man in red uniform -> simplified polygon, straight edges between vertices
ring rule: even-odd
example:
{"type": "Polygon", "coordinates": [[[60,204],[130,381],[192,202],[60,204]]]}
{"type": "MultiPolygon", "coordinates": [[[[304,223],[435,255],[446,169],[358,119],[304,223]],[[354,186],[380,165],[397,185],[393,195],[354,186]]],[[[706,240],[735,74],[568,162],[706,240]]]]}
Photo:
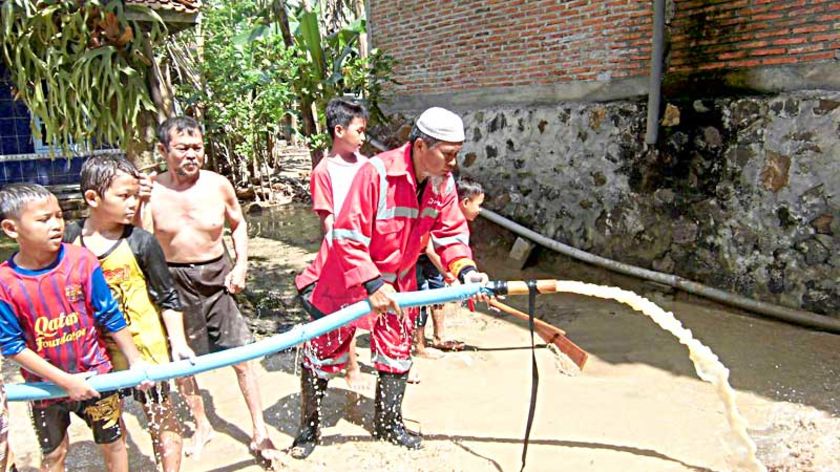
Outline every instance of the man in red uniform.
{"type": "MultiPolygon", "coordinates": [[[[464,282],[487,282],[487,276],[477,271],[469,245],[469,228],[459,208],[455,184],[451,175],[464,140],[464,129],[460,116],[441,108],[429,108],[418,118],[405,145],[374,157],[358,171],[333,228],[333,245],[320,248],[328,254],[315,282],[300,288],[301,299],[307,312],[315,318],[320,318],[345,306],[368,298],[376,316],[372,323],[371,345],[374,365],[378,372],[373,436],[412,449],[421,447],[420,437],[404,429],[401,408],[408,372],[412,364],[410,350],[417,309],[401,310],[391,295],[398,291],[416,291],[415,261],[430,238],[445,267],[464,282]]],[[[320,406],[329,378],[344,368],[355,327],[345,326],[309,341],[305,346],[302,373],[302,404],[301,427],[291,452],[294,457],[305,458],[311,453],[319,439],[320,406]]]]}

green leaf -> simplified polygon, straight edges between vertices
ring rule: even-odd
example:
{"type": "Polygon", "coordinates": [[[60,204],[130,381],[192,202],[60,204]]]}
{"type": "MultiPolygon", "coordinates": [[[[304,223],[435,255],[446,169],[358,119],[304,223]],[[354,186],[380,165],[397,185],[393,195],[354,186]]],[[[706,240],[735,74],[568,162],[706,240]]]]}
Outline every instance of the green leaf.
{"type": "Polygon", "coordinates": [[[321,43],[321,36],[317,17],[314,12],[306,12],[300,18],[300,30],[304,45],[314,65],[313,71],[317,80],[322,80],[324,76],[324,66],[323,51],[321,43]]]}
{"type": "Polygon", "coordinates": [[[11,36],[15,18],[14,15],[15,2],[6,0],[8,1],[3,1],[2,9],[0,7],[0,15],[2,15],[3,24],[4,36],[8,37],[11,36]]]}

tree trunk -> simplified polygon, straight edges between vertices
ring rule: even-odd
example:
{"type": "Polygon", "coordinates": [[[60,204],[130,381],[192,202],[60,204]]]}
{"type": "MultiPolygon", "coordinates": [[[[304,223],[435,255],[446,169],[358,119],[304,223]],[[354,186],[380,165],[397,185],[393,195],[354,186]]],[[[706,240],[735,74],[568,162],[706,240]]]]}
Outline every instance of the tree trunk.
{"type": "MultiPolygon", "coordinates": [[[[365,31],[359,35],[359,53],[362,58],[366,58],[369,54],[369,43],[367,30],[370,26],[369,20],[365,31]]],[[[357,19],[362,18],[366,18],[365,0],[352,0],[354,12],[357,19]]]]}
{"type": "Polygon", "coordinates": [[[162,122],[172,116],[173,112],[173,98],[172,87],[163,73],[157,58],[148,39],[144,36],[144,52],[151,61],[150,73],[148,76],[148,84],[151,96],[154,102],[158,112],[158,122],[162,122]]]}
{"type": "Polygon", "coordinates": [[[139,168],[148,167],[155,163],[154,152],[154,145],[156,142],[156,133],[157,121],[155,115],[149,112],[144,111],[139,114],[137,119],[138,137],[126,143],[125,150],[127,158],[135,164],[139,168]]]}
{"type": "MultiPolygon", "coordinates": [[[[303,127],[303,134],[306,136],[312,136],[318,134],[317,121],[313,106],[314,104],[310,98],[306,97],[300,97],[298,108],[300,114],[303,127]]],[[[284,42],[287,48],[294,47],[294,39],[291,33],[285,0],[277,0],[274,4],[274,15],[280,27],[284,42]]],[[[314,150],[310,149],[310,154],[313,168],[321,158],[322,150],[314,150]]],[[[303,2],[304,8],[309,9],[309,2],[305,0],[303,2]]]]}
{"type": "Polygon", "coordinates": [[[273,13],[280,28],[284,43],[287,48],[290,48],[294,46],[294,41],[291,33],[285,0],[276,0],[273,5],[273,13]]]}
{"type": "Polygon", "coordinates": [[[156,142],[156,130],[158,124],[172,115],[173,111],[173,98],[172,87],[162,70],[147,35],[143,34],[143,40],[144,52],[151,61],[150,72],[147,76],[147,85],[152,99],[157,109],[157,114],[142,112],[138,115],[137,125],[139,132],[138,138],[126,144],[126,156],[139,167],[147,167],[155,163],[154,152],[154,146],[156,142]]]}
{"type": "MultiPolygon", "coordinates": [[[[195,25],[195,33],[197,64],[200,64],[204,62],[204,54],[205,50],[204,45],[204,38],[203,34],[204,30],[203,26],[202,15],[198,15],[197,21],[195,25]]],[[[195,107],[194,114],[194,118],[200,122],[203,122],[205,113],[205,106],[203,102],[198,102],[195,107]]],[[[199,67],[196,67],[199,77],[201,89],[206,92],[206,81],[204,75],[199,67]]]]}

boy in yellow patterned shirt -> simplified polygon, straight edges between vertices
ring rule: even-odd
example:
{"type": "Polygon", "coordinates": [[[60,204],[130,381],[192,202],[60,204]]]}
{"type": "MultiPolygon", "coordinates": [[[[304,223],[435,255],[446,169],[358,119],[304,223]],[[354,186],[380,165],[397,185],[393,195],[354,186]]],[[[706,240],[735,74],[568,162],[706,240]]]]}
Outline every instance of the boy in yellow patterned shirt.
{"type": "MultiPolygon", "coordinates": [[[[175,360],[195,357],[185,340],[180,301],[168,270],[162,250],[153,235],[130,224],[137,210],[139,188],[137,168],[122,155],[111,154],[90,157],[84,164],[81,174],[81,190],[90,209],[90,217],[67,226],[64,240],[85,247],[98,257],[107,283],[125,315],[132,338],[144,360],[151,364],[162,364],[170,361],[170,352],[175,360]]],[[[141,402],[148,419],[156,459],[166,472],[179,470],[182,447],[181,426],[169,397],[169,383],[163,382],[146,392],[134,391],[134,397],[141,402]]],[[[113,343],[108,343],[107,347],[115,371],[128,368],[126,360],[113,343]]]]}

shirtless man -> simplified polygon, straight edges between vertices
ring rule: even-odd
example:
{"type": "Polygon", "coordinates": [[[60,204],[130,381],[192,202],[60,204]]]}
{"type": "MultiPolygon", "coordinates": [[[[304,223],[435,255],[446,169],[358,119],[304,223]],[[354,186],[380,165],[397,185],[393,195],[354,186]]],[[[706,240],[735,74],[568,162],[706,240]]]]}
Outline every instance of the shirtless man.
{"type": "MultiPolygon", "coordinates": [[[[203,134],[199,123],[188,117],[175,117],[161,124],[158,131],[158,150],[165,158],[168,171],[143,181],[145,195],[149,195],[144,213],[161,245],[184,307],[184,326],[190,347],[198,355],[248,344],[254,339],[232,296],[244,289],[247,269],[247,227],[233,187],[227,179],[216,173],[201,169],[205,161],[203,134]],[[232,265],[226,253],[223,241],[224,226],[227,221],[231,231],[236,261],[232,265]]],[[[250,447],[252,453],[269,461],[277,452],[269,436],[263,416],[259,387],[253,365],[249,362],[233,365],[244,398],[251,415],[253,431],[250,447]]],[[[206,415],[203,401],[195,377],[177,378],[177,384],[195,419],[196,429],[186,453],[197,455],[212,437],[213,429],[206,415]]]]}

